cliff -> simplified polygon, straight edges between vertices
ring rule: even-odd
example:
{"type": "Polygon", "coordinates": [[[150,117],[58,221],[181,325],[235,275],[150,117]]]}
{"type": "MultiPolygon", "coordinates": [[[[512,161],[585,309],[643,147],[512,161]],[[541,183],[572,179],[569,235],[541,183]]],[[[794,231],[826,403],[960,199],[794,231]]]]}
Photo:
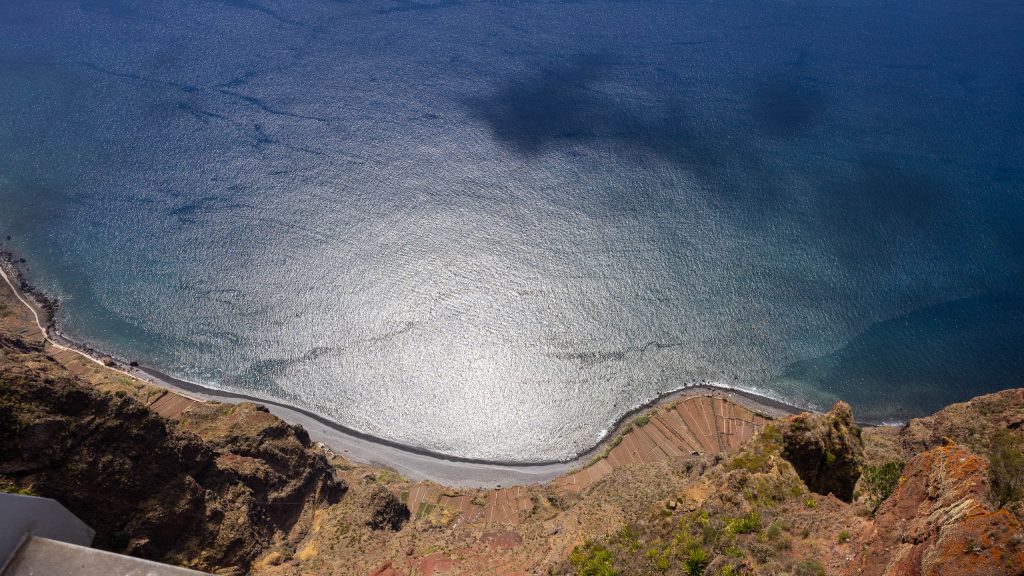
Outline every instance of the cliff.
{"type": "Polygon", "coordinates": [[[321,454],[314,452],[303,429],[285,424],[255,405],[226,406],[212,405],[175,424],[163,419],[126,394],[107,394],[77,380],[37,346],[16,338],[0,338],[0,482],[7,488],[55,498],[97,531],[97,547],[204,570],[228,573],[244,573],[258,554],[269,545],[298,538],[315,510],[337,502],[347,489],[321,454]]]}
{"type": "Polygon", "coordinates": [[[657,408],[619,431],[600,460],[549,484],[494,490],[462,490],[404,479],[384,468],[356,464],[311,443],[303,428],[285,423],[256,404],[164,403],[165,392],[45,343],[23,307],[0,290],[0,489],[55,497],[97,530],[98,547],[223,574],[253,573],[267,575],[342,574],[386,576],[497,574],[630,574],[967,575],[1024,574],[1024,504],[1024,390],[1008,390],[955,405],[901,427],[858,428],[848,405],[839,402],[828,414],[801,414],[772,422],[720,399],[698,398],[657,408]]]}

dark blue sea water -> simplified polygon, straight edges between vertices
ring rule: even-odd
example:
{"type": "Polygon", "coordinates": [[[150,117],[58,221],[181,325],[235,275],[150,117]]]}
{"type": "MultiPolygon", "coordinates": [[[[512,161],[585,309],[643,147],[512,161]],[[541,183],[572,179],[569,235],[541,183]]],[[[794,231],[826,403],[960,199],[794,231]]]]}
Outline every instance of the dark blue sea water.
{"type": "Polygon", "coordinates": [[[977,394],[1024,383],[1024,4],[1020,0],[418,1],[0,1],[0,234],[29,264],[30,279],[61,298],[60,329],[90,344],[201,384],[288,401],[380,437],[467,457],[522,461],[568,457],[591,444],[623,412],[668,390],[707,381],[753,390],[805,406],[824,407],[841,396],[867,421],[901,420],[977,394]]]}

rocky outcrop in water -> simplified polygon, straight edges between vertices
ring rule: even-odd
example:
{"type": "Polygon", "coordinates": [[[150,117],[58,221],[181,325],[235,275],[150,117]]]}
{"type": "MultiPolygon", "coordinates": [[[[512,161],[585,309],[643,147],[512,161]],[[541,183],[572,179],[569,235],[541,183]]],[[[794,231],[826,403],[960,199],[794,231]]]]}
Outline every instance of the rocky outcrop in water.
{"type": "Polygon", "coordinates": [[[787,418],[780,425],[783,438],[783,457],[793,465],[800,477],[811,491],[824,495],[831,494],[847,502],[852,501],[855,486],[860,476],[864,460],[864,450],[860,429],[855,423],[850,405],[840,401],[835,404],[829,413],[822,415],[805,413],[787,418]]]}

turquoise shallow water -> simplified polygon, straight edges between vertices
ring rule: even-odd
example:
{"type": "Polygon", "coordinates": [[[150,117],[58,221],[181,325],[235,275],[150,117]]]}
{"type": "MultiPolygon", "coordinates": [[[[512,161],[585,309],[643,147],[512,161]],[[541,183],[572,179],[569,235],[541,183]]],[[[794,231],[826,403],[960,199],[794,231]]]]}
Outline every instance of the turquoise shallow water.
{"type": "Polygon", "coordinates": [[[290,402],[386,439],[465,457],[522,461],[566,458],[594,443],[617,416],[661,393],[698,382],[731,385],[819,409],[842,396],[868,421],[898,421],[986,391],[1024,384],[1024,9],[1019,2],[473,2],[115,2],[0,2],[0,236],[29,263],[29,278],[63,300],[58,323],[72,337],[190,381],[290,402]]]}

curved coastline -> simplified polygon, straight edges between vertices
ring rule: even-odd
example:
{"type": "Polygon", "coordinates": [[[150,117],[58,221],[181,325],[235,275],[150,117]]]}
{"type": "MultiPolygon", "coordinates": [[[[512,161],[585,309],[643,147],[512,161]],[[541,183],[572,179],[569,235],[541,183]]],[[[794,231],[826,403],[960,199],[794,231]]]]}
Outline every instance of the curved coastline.
{"type": "Polygon", "coordinates": [[[350,428],[317,413],[278,400],[217,389],[174,377],[151,367],[131,366],[127,360],[98,351],[61,334],[54,320],[58,302],[27,283],[12,254],[0,247],[0,274],[19,300],[31,310],[44,337],[53,345],[75,352],[96,363],[103,364],[102,357],[111,356],[123,366],[108,368],[167,389],[194,400],[231,403],[252,402],[266,406],[269,411],[288,423],[301,425],[315,442],[319,442],[332,451],[356,462],[389,468],[413,480],[427,480],[454,487],[487,488],[542,483],[583,467],[596,456],[638,416],[654,407],[698,395],[711,395],[725,398],[763,416],[774,417],[797,413],[806,410],[787,403],[743,390],[711,384],[690,385],[661,395],[626,412],[617,419],[606,435],[591,447],[566,460],[517,462],[467,458],[400,443],[350,428]],[[45,323],[40,317],[40,313],[48,315],[45,323]]]}

